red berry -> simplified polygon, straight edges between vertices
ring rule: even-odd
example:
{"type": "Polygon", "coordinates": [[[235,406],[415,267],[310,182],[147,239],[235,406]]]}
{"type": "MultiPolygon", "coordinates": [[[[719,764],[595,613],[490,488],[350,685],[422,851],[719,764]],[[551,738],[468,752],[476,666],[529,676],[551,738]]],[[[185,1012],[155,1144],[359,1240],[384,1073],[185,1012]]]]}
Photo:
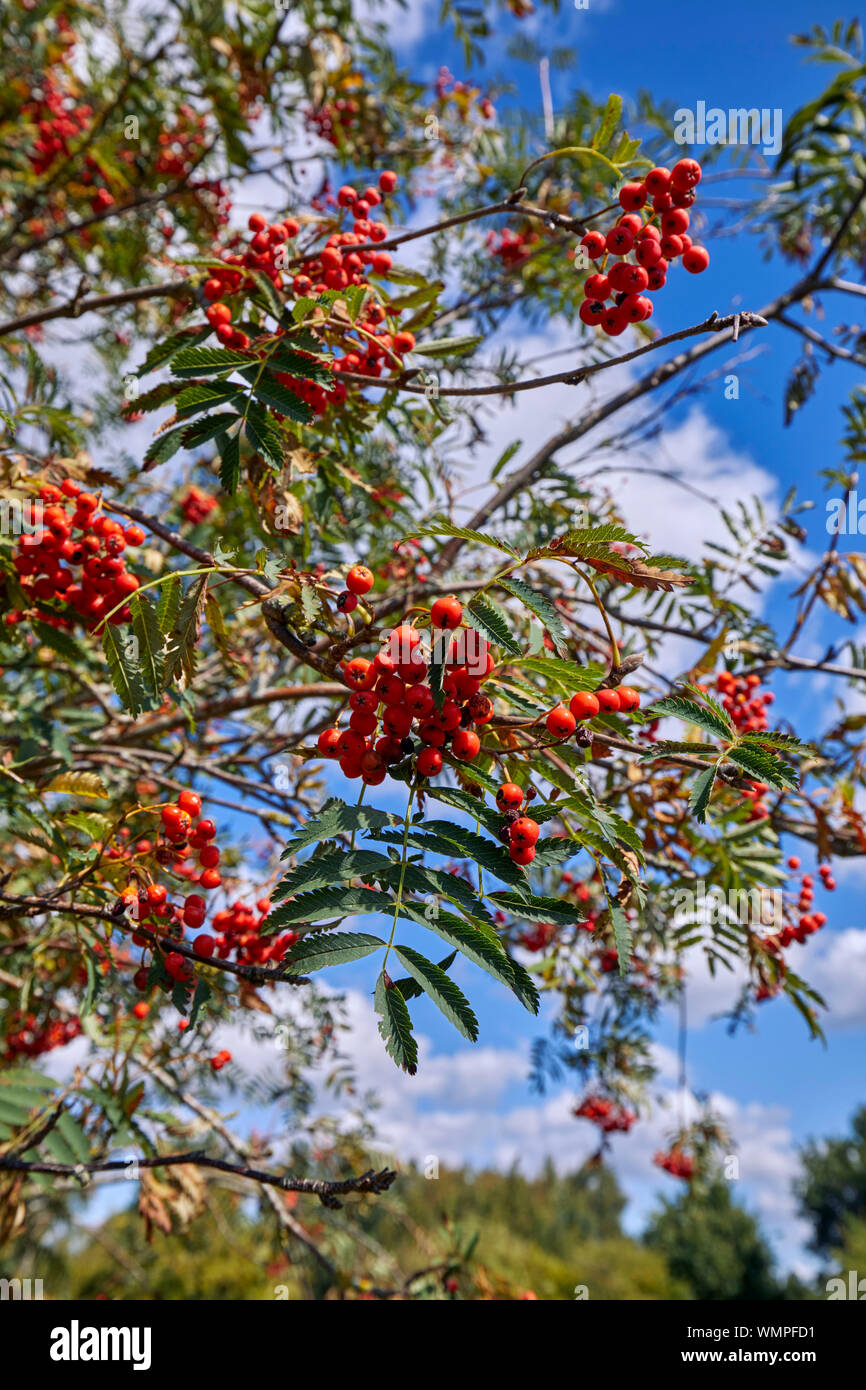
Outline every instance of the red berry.
{"type": "Polygon", "coordinates": [[[213,889],[219,887],[222,881],[221,876],[216,869],[209,868],[202,871],[199,881],[201,887],[207,890],[213,889]]]}
{"type": "Polygon", "coordinates": [[[534,845],[520,845],[512,843],[509,847],[509,856],[514,863],[524,866],[529,864],[534,860],[536,852],[534,845]]]}
{"type": "Polygon", "coordinates": [[[639,264],[647,269],[652,268],[663,257],[660,242],[651,237],[645,237],[639,243],[636,250],[636,257],[639,264]]]}
{"type": "Polygon", "coordinates": [[[425,747],[418,755],[416,764],[418,773],[425,777],[435,776],[442,770],[442,756],[435,747],[425,747]]]}
{"type": "Polygon", "coordinates": [[[668,192],[671,184],[671,174],[666,168],[656,167],[645,176],[644,183],[648,193],[654,197],[668,192]]]}
{"type": "Polygon", "coordinates": [[[801,858],[794,856],[789,857],[787,862],[789,869],[795,871],[799,869],[801,864],[801,858]]]}
{"type": "Polygon", "coordinates": [[[372,689],[377,679],[377,673],[371,662],[365,658],[358,657],[351,660],[344,669],[344,677],[347,685],[356,690],[365,690],[372,689]]]}
{"type": "Polygon", "coordinates": [[[511,782],[505,782],[496,793],[497,806],[502,810],[519,808],[523,804],[524,792],[519,786],[511,782]]]}
{"type": "Polygon", "coordinates": [[[690,190],[697,186],[702,177],[702,170],[700,164],[692,159],[683,159],[676,164],[671,173],[671,182],[674,187],[679,189],[690,190]]]}
{"type": "Polygon", "coordinates": [[[617,690],[610,689],[602,689],[597,692],[597,696],[601,712],[618,712],[621,708],[620,696],[617,690]]]}
{"type": "Polygon", "coordinates": [[[337,758],[339,754],[338,746],[340,738],[339,731],[333,728],[322,731],[317,740],[317,747],[319,752],[324,756],[330,758],[337,758]]]}
{"type": "Polygon", "coordinates": [[[606,248],[605,238],[599,231],[590,231],[584,235],[580,244],[586,251],[591,260],[597,260],[601,258],[604,253],[606,248]]]}
{"type": "Polygon", "coordinates": [[[471,761],[477,756],[480,750],[480,741],[478,736],[473,730],[461,728],[453,735],[452,750],[455,757],[462,761],[471,761]]]}
{"type": "Polygon", "coordinates": [[[619,192],[618,197],[621,206],[628,212],[634,212],[645,205],[647,198],[647,187],[641,183],[626,183],[619,192]]]}
{"type": "Polygon", "coordinates": [[[605,239],[605,246],[608,251],[617,255],[623,256],[632,250],[634,239],[632,232],[626,227],[618,225],[612,228],[605,239]]]}
{"type": "Polygon", "coordinates": [[[708,267],[710,258],[705,248],[701,246],[693,245],[683,254],[682,261],[683,266],[689,273],[696,274],[701,273],[708,267]]]}
{"type": "Polygon", "coordinates": [[[349,571],[346,578],[346,587],[352,593],[358,595],[366,594],[374,585],[374,575],[370,569],[362,565],[355,565],[349,571]]]}
{"type": "Polygon", "coordinates": [[[521,816],[510,826],[510,837],[511,843],[521,846],[534,845],[539,838],[540,828],[537,822],[526,816],[521,816]]]}
{"type": "Polygon", "coordinates": [[[462,620],[462,606],[454,595],[437,599],[431,607],[431,625],[438,630],[452,630],[457,628],[462,620]]]}
{"type": "Polygon", "coordinates": [[[179,808],[193,818],[197,818],[201,812],[202,804],[200,796],[191,791],[185,790],[178,795],[177,804],[179,808]]]}
{"type": "Polygon", "coordinates": [[[398,181],[398,175],[393,171],[387,170],[380,173],[378,182],[380,190],[387,195],[395,191],[398,181]]]}
{"type": "Polygon", "coordinates": [[[626,686],[620,686],[618,692],[621,712],[627,713],[639,708],[641,700],[639,692],[633,688],[626,686]]]}
{"type": "Polygon", "coordinates": [[[590,326],[596,326],[601,323],[606,311],[604,301],[585,299],[581,305],[579,311],[579,316],[582,322],[590,326]]]}
{"type": "Polygon", "coordinates": [[[680,208],[673,208],[662,213],[661,222],[662,234],[676,236],[688,231],[690,221],[688,212],[680,208]]]}
{"type": "Polygon", "coordinates": [[[584,720],[593,718],[599,713],[600,705],[597,696],[591,692],[583,691],[578,691],[571,698],[569,707],[576,720],[584,720]]]}
{"type": "Polygon", "coordinates": [[[618,306],[606,309],[601,321],[601,324],[605,332],[610,336],[619,336],[628,325],[628,319],[618,306]]]}

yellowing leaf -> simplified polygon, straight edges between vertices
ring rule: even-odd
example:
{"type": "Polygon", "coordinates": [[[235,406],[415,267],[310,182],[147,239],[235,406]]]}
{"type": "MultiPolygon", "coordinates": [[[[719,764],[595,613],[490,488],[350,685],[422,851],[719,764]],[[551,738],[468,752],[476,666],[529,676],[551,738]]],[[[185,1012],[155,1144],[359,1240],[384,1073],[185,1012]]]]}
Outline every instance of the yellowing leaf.
{"type": "Polygon", "coordinates": [[[98,774],[90,772],[67,772],[56,775],[44,790],[50,792],[65,793],[80,796],[94,798],[108,797],[108,790],[98,774]]]}

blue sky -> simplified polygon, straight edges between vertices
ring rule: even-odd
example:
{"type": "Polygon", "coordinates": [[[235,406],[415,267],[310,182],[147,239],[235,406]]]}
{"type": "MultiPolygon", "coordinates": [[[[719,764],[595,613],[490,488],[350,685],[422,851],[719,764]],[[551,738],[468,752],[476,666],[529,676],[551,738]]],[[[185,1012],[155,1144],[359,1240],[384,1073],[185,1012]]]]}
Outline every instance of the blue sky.
{"type": "MultiPolygon", "coordinates": [[[[737,991],[699,979],[689,988],[689,1081],[695,1089],[712,1093],[731,1126],[741,1161],[739,1193],[759,1214],[785,1265],[806,1269],[790,1192],[798,1144],[808,1136],[842,1132],[853,1109],[866,1100],[862,1078],[866,1024],[866,928],[861,907],[866,868],[835,866],[840,891],[819,903],[831,922],[806,948],[793,947],[792,964],[828,995],[828,1048],[809,1040],[802,1019],[782,1001],[762,1006],[755,1030],[728,1037],[723,1023],[711,1021],[737,991]]],[[[413,1004],[423,1061],[415,1079],[395,1071],[376,1035],[370,997],[377,967],[366,961],[330,972],[332,987],[347,990],[361,1075],[382,1094],[381,1133],[405,1158],[437,1154],[449,1161],[520,1163],[531,1172],[549,1152],[563,1168],[577,1165],[594,1148],[595,1130],[569,1116],[575,1093],[566,1086],[538,1099],[527,1085],[529,1045],[551,1021],[551,1005],[535,1021],[492,980],[461,959],[453,975],[469,993],[481,1023],[481,1041],[473,1050],[424,999],[413,1004]]],[[[631,100],[641,86],[677,105],[780,107],[785,118],[829,81],[830,68],[806,63],[787,36],[833,20],[838,11],[819,2],[764,6],[732,0],[723,7],[681,6],[665,15],[629,0],[591,1],[588,11],[564,3],[558,16],[543,8],[521,24],[505,19],[487,46],[483,77],[504,76],[518,84],[525,104],[542,109],[537,68],[508,59],[505,42],[513,32],[530,32],[541,46],[572,44],[578,49],[577,71],[551,74],[554,106],[564,105],[574,82],[603,100],[613,90],[631,100]]],[[[662,461],[727,506],[757,491],[770,508],[793,482],[817,507],[803,519],[810,537],[792,568],[764,599],[768,615],[791,610],[787,596],[827,544],[823,495],[815,480],[816,469],[841,462],[839,405],[856,381],[856,370],[837,362],[824,372],[821,392],[789,430],[783,428],[782,387],[802,347],[797,337],[773,326],[748,344],[760,351],[738,366],[740,399],[726,401],[721,384],[670,412],[663,435],[640,462],[662,461]]],[[[665,333],[701,320],[712,310],[757,309],[796,277],[797,270],[765,255],[754,237],[717,237],[706,230],[712,265],[700,278],[672,273],[654,321],[665,333]]],[[[665,1017],[656,1029],[660,1078],[653,1112],[627,1137],[615,1137],[612,1161],[630,1198],[627,1223],[637,1231],[661,1188],[673,1194],[677,1185],[653,1168],[650,1157],[676,1122],[675,1020],[665,1017]]],[[[619,485],[625,506],[656,549],[692,554],[700,536],[724,537],[717,509],[657,480],[643,478],[619,485]]],[[[490,449],[474,478],[477,483],[512,437],[528,441],[522,453],[582,408],[572,390],[524,395],[519,408],[490,415],[490,449]]],[[[460,53],[438,26],[438,4],[410,2],[408,14],[391,24],[408,67],[432,81],[442,61],[459,78],[467,76],[460,53]]],[[[803,737],[820,737],[836,696],[863,708],[862,696],[821,679],[776,677],[774,716],[791,717],[803,737]]],[[[506,330],[528,358],[571,341],[561,324],[529,334],[513,319],[506,330]]],[[[822,611],[814,618],[800,653],[816,656],[845,626],[822,611]]],[[[743,192],[744,183],[704,184],[707,199],[743,192]]],[[[669,671],[683,669],[696,649],[671,647],[669,671]]],[[[856,318],[856,308],[828,304],[831,314],[856,318]]],[[[807,847],[796,847],[810,868],[815,860],[807,847]]],[[[841,550],[853,548],[857,538],[842,538],[841,550]]]]}

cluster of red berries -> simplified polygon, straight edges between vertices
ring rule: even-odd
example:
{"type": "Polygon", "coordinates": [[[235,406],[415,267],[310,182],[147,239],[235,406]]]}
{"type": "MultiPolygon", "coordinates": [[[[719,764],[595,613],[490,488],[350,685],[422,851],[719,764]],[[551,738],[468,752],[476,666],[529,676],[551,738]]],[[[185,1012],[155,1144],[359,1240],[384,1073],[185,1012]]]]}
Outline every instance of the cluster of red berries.
{"type": "MultiPolygon", "coordinates": [[[[71,479],[65,479],[59,487],[46,483],[38,490],[43,507],[39,530],[21,535],[13,560],[23,589],[37,604],[57,600],[63,608],[38,613],[42,620],[57,626],[69,626],[76,616],[91,630],[108,614],[111,625],[122,625],[132,617],[126,601],[140,587],[138,578],[127,570],[123,553],[127,547],[141,546],[146,534],[137,524],[124,527],[100,511],[97,497],[85,491],[71,479]]],[[[5,623],[13,625],[23,620],[24,611],[13,609],[6,614],[5,623]]]]}
{"type": "Polygon", "coordinates": [[[769,784],[757,781],[751,781],[746,788],[741,790],[741,797],[751,803],[747,820],[752,821],[767,819],[771,813],[769,807],[763,798],[769,790],[769,784]]]}
{"type": "Polygon", "coordinates": [[[78,1016],[68,1016],[63,1018],[49,1017],[40,1021],[34,1013],[15,1010],[8,1019],[12,1026],[3,1039],[5,1061],[12,1062],[18,1057],[34,1057],[65,1045],[81,1034],[82,1028],[78,1016]]]}
{"type": "MultiPolygon", "coordinates": [[[[470,725],[485,725],[493,716],[493,703],[481,694],[481,686],[494,667],[488,644],[475,630],[463,630],[452,640],[446,654],[442,706],[437,708],[433,690],[426,682],[428,666],[422,646],[422,633],[406,623],[386,633],[383,647],[372,660],[357,656],[342,665],[343,678],[351,690],[349,727],[341,731],[335,726],[320,733],[317,743],[319,753],[337,761],[347,778],[362,778],[369,786],[382,783],[389,767],[414,755],[416,775],[427,779],[442,770],[445,747],[460,762],[470,762],[480,753],[480,738],[470,725]],[[419,750],[410,735],[414,723],[421,746],[419,750]]],[[[456,630],[462,622],[462,608],[456,597],[437,598],[429,612],[432,630],[442,633],[456,630]]],[[[360,567],[352,583],[366,585],[369,572],[360,567]]]]}
{"type": "Polygon", "coordinates": [[[701,166],[695,160],[683,159],[670,170],[660,167],[652,169],[641,183],[625,183],[618,196],[624,214],[606,235],[593,229],[580,242],[590,260],[601,262],[600,270],[587,278],[584,288],[586,297],[579,310],[580,319],[589,326],[600,326],[608,336],[619,336],[629,325],[650,319],[654,305],[647,295],[664,287],[670,262],[680,258],[686,270],[696,275],[709,265],[709,254],[687,235],[690,222],[688,210],[695,201],[695,189],[702,176],[701,166]]]}
{"type": "Polygon", "coordinates": [[[359,599],[371,590],[375,582],[375,578],[372,572],[368,567],[361,565],[355,565],[347,572],[345,589],[337,595],[337,607],[340,612],[347,613],[353,612],[358,605],[359,599]]]}
{"type": "Polygon", "coordinates": [[[64,92],[51,72],[45,72],[40,97],[27,102],[21,108],[21,118],[36,122],[38,135],[31,148],[29,162],[34,173],[41,176],[49,170],[56,161],[67,158],[70,153],[70,142],[87,132],[93,115],[93,108],[87,104],[76,104],[73,98],[64,92]]]}
{"type": "Polygon", "coordinates": [[[190,486],[180,504],[186,522],[192,525],[200,524],[218,505],[217,499],[194,486],[190,486]]]}
{"type": "MultiPolygon", "coordinates": [[[[169,902],[169,886],[154,879],[145,887],[128,886],[119,898],[124,908],[132,911],[139,926],[179,941],[188,929],[198,933],[191,945],[201,959],[234,957],[240,963],[260,965],[272,959],[279,962],[297,939],[295,932],[264,938],[258,934],[270,911],[270,899],[260,898],[252,909],[241,901],[214,913],[210,932],[201,932],[207,913],[206,899],[199,893],[188,893],[181,904],[169,902]]],[[[201,817],[202,801],[196,793],[185,789],[174,802],[161,809],[161,841],[141,840],[134,847],[137,855],[153,856],[158,864],[207,891],[219,887],[222,881],[219,871],[220,851],[214,842],[217,832],[213,820],[201,817]],[[195,855],[199,867],[188,861],[195,855]]],[[[169,980],[186,985],[192,980],[194,962],[177,951],[168,950],[162,959],[169,980]]],[[[134,975],[134,985],[143,992],[147,989],[148,971],[142,966],[134,975]]],[[[146,947],[151,944],[140,930],[132,933],[133,944],[146,947]]],[[[109,850],[109,858],[129,858],[129,851],[109,850]]],[[[136,1017],[143,1018],[148,1013],[146,1004],[135,1006],[136,1017]]]]}
{"type": "MultiPolygon", "coordinates": [[[[571,895],[581,904],[591,903],[592,893],[590,882],[575,880],[573,875],[569,871],[565,871],[561,877],[560,883],[566,894],[571,895]]],[[[593,932],[601,914],[600,908],[590,907],[586,909],[585,917],[579,924],[582,930],[593,932]]]]}
{"type": "Polygon", "coordinates": [[[761,678],[755,673],[739,677],[724,669],[716,676],[716,689],[722,696],[722,704],[737,729],[746,732],[764,732],[768,727],[766,707],[774,702],[774,694],[769,691],[760,694],[761,678]]]}
{"type": "Polygon", "coordinates": [[[592,1096],[585,1099],[573,1112],[576,1117],[585,1118],[596,1124],[604,1133],[615,1132],[628,1132],[637,1119],[636,1114],[613,1100],[603,1097],[592,1096]]]}
{"type": "Polygon", "coordinates": [[[603,713],[630,713],[639,708],[641,701],[640,693],[628,685],[615,688],[603,688],[595,692],[579,691],[572,696],[568,710],[559,704],[545,716],[546,728],[553,737],[560,740],[570,737],[575,731],[578,723],[592,719],[603,713]]]}
{"type": "Polygon", "coordinates": [[[657,1152],[654,1156],[653,1162],[672,1176],[689,1181],[695,1176],[695,1162],[693,1157],[685,1153],[677,1147],[673,1147],[669,1152],[657,1152]]]}
{"type": "Polygon", "coordinates": [[[362,107],[354,98],[337,97],[333,103],[310,107],[305,113],[305,121],[309,129],[314,131],[337,148],[341,142],[341,137],[349,133],[358,126],[362,107]]]}
{"type": "Polygon", "coordinates": [[[512,268],[520,265],[532,256],[532,248],[540,239],[538,232],[532,229],[516,232],[507,228],[500,233],[491,230],[486,236],[486,245],[491,254],[499,258],[505,267],[512,268]]]}
{"type": "Polygon", "coordinates": [[[555,940],[557,933],[557,927],[553,924],[539,924],[522,933],[519,938],[522,945],[527,949],[533,952],[545,950],[555,940]]]}
{"type": "Polygon", "coordinates": [[[220,1071],[226,1064],[232,1060],[232,1055],[230,1051],[222,1048],[214,1057],[210,1059],[210,1066],[214,1072],[220,1071]]]}
{"type": "Polygon", "coordinates": [[[176,121],[173,127],[160,132],[157,142],[160,151],[155,164],[155,172],[174,180],[182,179],[200,159],[208,140],[206,128],[208,116],[198,112],[185,102],[178,109],[176,121]]]}
{"type": "MultiPolygon", "coordinates": [[[[813,934],[824,926],[828,920],[825,912],[812,910],[815,881],[811,874],[802,874],[800,882],[800,887],[796,910],[800,914],[797,925],[787,925],[782,928],[774,939],[782,950],[793,941],[803,944],[809,935],[813,934]]],[[[818,871],[824,889],[829,892],[835,891],[837,885],[829,865],[821,864],[818,871]]],[[[790,869],[795,871],[800,869],[800,861],[797,856],[791,856],[787,862],[790,869]]]]}
{"type": "MultiPolygon", "coordinates": [[[[321,249],[306,256],[292,272],[292,291],[297,297],[316,296],[328,291],[368,285],[366,273],[387,276],[393,262],[389,254],[373,250],[371,244],[387,239],[388,225],[372,219],[373,210],[397,187],[397,175],[388,169],[379,175],[378,187],[369,187],[360,194],[348,184],[340,188],[333,203],[353,218],[353,230],[331,233],[321,249]]],[[[252,238],[243,254],[226,250],[222,256],[226,266],[213,269],[202,290],[209,303],[206,316],[223,346],[245,351],[250,345],[249,335],[232,325],[233,310],[226,300],[255,286],[246,270],[265,274],[278,289],[283,285],[282,273],[290,261],[283,247],[300,233],[300,224],[292,217],[269,225],[261,213],[253,213],[247,222],[252,238]]],[[[357,346],[332,361],[333,371],[379,377],[385,366],[401,368],[403,356],[416,346],[412,332],[390,333],[385,325],[386,309],[374,298],[356,324],[357,346]]],[[[329,390],[313,380],[277,372],[278,379],[321,415],[333,404],[343,404],[347,395],[347,383],[337,380],[329,390]]]]}
{"type": "Polygon", "coordinates": [[[215,933],[215,954],[221,959],[227,959],[233,952],[236,961],[243,964],[262,965],[271,960],[280,962],[297,939],[297,933],[287,932],[277,936],[264,937],[260,935],[261,928],[270,913],[271,905],[269,898],[256,900],[255,909],[241,902],[235,902],[230,908],[219,911],[213,916],[212,927],[215,933]]]}

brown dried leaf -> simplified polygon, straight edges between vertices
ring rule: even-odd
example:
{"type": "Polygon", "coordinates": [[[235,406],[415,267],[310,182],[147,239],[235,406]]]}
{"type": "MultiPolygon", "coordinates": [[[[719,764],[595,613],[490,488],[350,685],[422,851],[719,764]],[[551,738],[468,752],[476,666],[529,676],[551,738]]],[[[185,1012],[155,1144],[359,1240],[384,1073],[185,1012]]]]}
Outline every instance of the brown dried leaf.
{"type": "Polygon", "coordinates": [[[637,559],[628,559],[625,564],[599,559],[588,559],[581,557],[581,563],[587,564],[597,571],[615,580],[635,587],[652,590],[660,589],[669,592],[676,588],[692,584],[694,579],[675,570],[660,570],[637,559]]]}

